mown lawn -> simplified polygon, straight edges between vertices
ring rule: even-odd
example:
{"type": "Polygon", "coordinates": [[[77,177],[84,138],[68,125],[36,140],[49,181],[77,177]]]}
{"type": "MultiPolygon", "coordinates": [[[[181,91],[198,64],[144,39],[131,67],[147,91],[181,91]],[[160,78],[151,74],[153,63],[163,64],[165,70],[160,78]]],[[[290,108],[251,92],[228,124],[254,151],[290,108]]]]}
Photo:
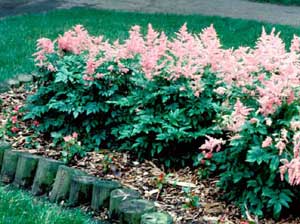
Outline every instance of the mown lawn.
{"type": "Polygon", "coordinates": [[[187,22],[189,29],[196,33],[213,23],[214,24],[225,47],[236,47],[242,45],[248,45],[252,46],[261,32],[262,26],[265,26],[268,31],[274,26],[280,31],[282,31],[282,36],[285,41],[289,42],[294,33],[300,35],[300,28],[279,25],[273,25],[259,22],[236,19],[203,16],[199,15],[184,16],[180,15],[147,14],[129,13],[79,8],[68,10],[61,10],[38,14],[32,14],[5,18],[0,21],[0,81],[19,73],[24,73],[34,71],[34,65],[32,55],[34,52],[36,40],[40,37],[56,38],[58,34],[70,29],[74,24],[82,24],[93,34],[103,34],[106,38],[113,39],[122,39],[128,35],[128,29],[135,24],[139,24],[146,29],[148,23],[152,23],[155,29],[163,30],[170,36],[181,27],[184,22],[187,22]]]}
{"type": "Polygon", "coordinates": [[[41,199],[37,199],[36,197],[32,197],[29,193],[16,189],[10,187],[0,186],[0,223],[3,224],[92,224],[97,222],[91,220],[89,216],[77,209],[69,210],[63,209],[58,205],[51,204],[41,199]]]}

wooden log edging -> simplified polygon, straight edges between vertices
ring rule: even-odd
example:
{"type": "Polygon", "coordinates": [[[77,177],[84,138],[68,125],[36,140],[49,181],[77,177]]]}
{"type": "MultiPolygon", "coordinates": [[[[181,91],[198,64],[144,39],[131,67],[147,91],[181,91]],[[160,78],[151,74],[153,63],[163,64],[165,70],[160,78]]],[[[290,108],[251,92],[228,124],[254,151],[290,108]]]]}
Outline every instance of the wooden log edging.
{"type": "Polygon", "coordinates": [[[12,88],[17,88],[23,85],[29,84],[35,81],[35,77],[34,74],[20,74],[12,78],[4,80],[3,82],[0,82],[0,94],[3,93],[7,92],[12,88]]]}
{"type": "Polygon", "coordinates": [[[10,150],[6,150],[4,153],[2,166],[1,171],[1,180],[2,182],[7,184],[13,182],[15,177],[16,170],[19,156],[19,153],[16,151],[10,150]]]}
{"type": "Polygon", "coordinates": [[[37,196],[42,195],[49,192],[52,188],[57,172],[59,166],[65,164],[61,161],[45,158],[40,158],[38,164],[38,166],[34,179],[31,192],[32,192],[32,194],[37,196]]]}
{"type": "Polygon", "coordinates": [[[109,209],[109,217],[114,220],[119,221],[124,224],[152,224],[156,223],[163,224],[173,224],[172,218],[168,213],[156,212],[156,208],[154,203],[150,201],[142,199],[139,192],[131,189],[125,188],[117,181],[100,179],[93,176],[89,176],[85,173],[77,169],[66,166],[63,162],[38,156],[24,152],[12,150],[11,145],[6,142],[0,140],[0,157],[1,179],[3,183],[13,183],[16,187],[29,188],[32,186],[31,193],[36,196],[50,193],[48,198],[52,202],[57,202],[66,201],[65,205],[74,206],[91,204],[91,208],[96,211],[104,209],[109,209]]]}
{"type": "Polygon", "coordinates": [[[173,223],[173,219],[172,218],[169,214],[161,212],[154,212],[152,213],[147,213],[143,215],[142,214],[141,220],[141,224],[157,224],[161,223],[166,224],[171,224],[173,223]]]}
{"type": "Polygon", "coordinates": [[[58,169],[53,187],[50,193],[49,198],[50,202],[53,202],[58,203],[62,201],[66,201],[68,199],[70,192],[71,181],[73,177],[81,175],[85,175],[85,173],[79,170],[63,165],[60,165],[58,169]]]}
{"type": "Polygon", "coordinates": [[[91,206],[93,210],[98,211],[102,208],[108,208],[109,206],[110,193],[115,189],[120,188],[121,188],[121,184],[120,183],[116,181],[106,180],[96,180],[94,183],[93,187],[92,202],[91,206]]]}
{"type": "Polygon", "coordinates": [[[11,150],[11,146],[8,142],[4,141],[0,141],[0,172],[1,170],[3,161],[4,153],[6,150],[11,150]]]}
{"type": "Polygon", "coordinates": [[[83,176],[74,176],[71,180],[70,190],[69,199],[69,206],[73,206],[71,207],[77,206],[83,204],[90,204],[92,199],[93,185],[96,180],[96,178],[92,176],[85,175],[83,176]]]}
{"type": "Polygon", "coordinates": [[[120,204],[124,201],[133,199],[137,199],[141,198],[141,194],[138,191],[126,188],[122,188],[120,189],[116,189],[112,191],[111,192],[110,197],[109,210],[109,214],[110,218],[116,220],[120,218],[120,213],[119,208],[120,204]]]}
{"type": "Polygon", "coordinates": [[[26,188],[28,188],[32,186],[36,171],[39,160],[41,157],[27,153],[20,153],[17,165],[16,172],[13,184],[17,187],[26,188]]]}
{"type": "Polygon", "coordinates": [[[125,201],[121,203],[119,207],[120,215],[120,220],[122,224],[140,224],[141,222],[142,215],[156,211],[156,208],[153,202],[147,200],[139,199],[133,199],[131,200],[125,201]]]}

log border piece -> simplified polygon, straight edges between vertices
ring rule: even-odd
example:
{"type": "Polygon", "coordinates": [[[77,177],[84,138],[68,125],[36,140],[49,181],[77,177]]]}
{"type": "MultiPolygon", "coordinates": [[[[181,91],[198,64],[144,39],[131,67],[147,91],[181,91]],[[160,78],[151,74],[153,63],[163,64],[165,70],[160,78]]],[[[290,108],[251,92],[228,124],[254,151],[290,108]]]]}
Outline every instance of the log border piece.
{"type": "Polygon", "coordinates": [[[91,206],[93,210],[98,211],[102,209],[100,208],[108,208],[109,206],[110,193],[115,189],[120,188],[122,187],[120,183],[116,181],[112,180],[105,180],[100,179],[96,181],[95,182],[93,188],[93,193],[91,206]]]}
{"type": "Polygon", "coordinates": [[[1,169],[1,181],[4,183],[10,183],[14,181],[17,165],[18,164],[19,152],[14,150],[6,150],[4,153],[2,166],[1,169]]]}
{"type": "Polygon", "coordinates": [[[146,213],[155,212],[156,208],[153,202],[147,200],[141,199],[131,199],[133,200],[128,200],[121,203],[119,208],[120,212],[120,220],[122,224],[140,224],[142,215],[146,213]]]}
{"type": "Polygon", "coordinates": [[[42,195],[50,191],[55,179],[57,171],[59,166],[65,164],[61,161],[47,158],[40,158],[38,164],[37,170],[34,179],[31,192],[32,192],[32,194],[37,196],[42,195]]]}
{"type": "Polygon", "coordinates": [[[35,175],[37,168],[39,160],[41,157],[39,156],[27,153],[21,153],[20,152],[18,161],[14,180],[13,184],[17,187],[24,188],[28,188],[32,186],[35,175]]]}
{"type": "Polygon", "coordinates": [[[69,196],[68,205],[72,207],[74,207],[83,204],[90,204],[92,199],[92,197],[93,185],[96,180],[96,177],[91,176],[87,175],[82,175],[84,176],[75,176],[71,179],[71,183],[69,196]]]}
{"type": "Polygon", "coordinates": [[[0,141],[0,171],[1,171],[3,160],[4,154],[6,150],[11,150],[11,144],[5,141],[0,141]]]}
{"type": "Polygon", "coordinates": [[[141,224],[171,224],[173,223],[173,219],[168,213],[160,212],[153,212],[151,213],[147,213],[143,215],[142,216],[141,220],[141,224]]]}
{"type": "Polygon", "coordinates": [[[68,198],[70,193],[71,181],[74,176],[85,175],[87,175],[82,171],[63,165],[60,165],[57,172],[53,187],[50,193],[49,198],[50,202],[53,202],[58,203],[62,201],[66,201],[68,198]]]}
{"type": "Polygon", "coordinates": [[[120,214],[119,207],[122,202],[126,200],[137,199],[141,198],[141,194],[138,191],[127,188],[122,188],[118,189],[112,190],[110,195],[109,210],[109,217],[112,219],[117,220],[120,216],[120,214]]]}

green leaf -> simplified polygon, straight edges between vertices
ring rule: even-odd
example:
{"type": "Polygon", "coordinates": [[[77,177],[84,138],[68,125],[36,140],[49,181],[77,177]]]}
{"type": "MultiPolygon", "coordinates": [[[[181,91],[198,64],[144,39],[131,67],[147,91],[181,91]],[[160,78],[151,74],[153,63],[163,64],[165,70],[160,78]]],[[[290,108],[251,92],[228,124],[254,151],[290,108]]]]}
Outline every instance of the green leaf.
{"type": "Polygon", "coordinates": [[[271,161],[270,162],[270,166],[269,166],[271,170],[271,171],[275,171],[278,170],[279,165],[280,161],[278,156],[276,155],[274,156],[273,156],[271,161]]]}
{"type": "Polygon", "coordinates": [[[69,72],[66,70],[64,70],[61,72],[56,73],[55,79],[55,83],[64,82],[62,83],[67,83],[68,81],[68,76],[69,72]]]}
{"type": "Polygon", "coordinates": [[[274,203],[273,211],[274,217],[277,218],[278,218],[280,214],[282,209],[282,205],[280,203],[276,203],[275,205],[274,203]]]}
{"type": "Polygon", "coordinates": [[[262,162],[266,162],[270,159],[268,154],[265,150],[260,147],[255,146],[250,149],[247,154],[247,158],[246,161],[251,163],[255,163],[256,162],[259,166],[262,162]]]}

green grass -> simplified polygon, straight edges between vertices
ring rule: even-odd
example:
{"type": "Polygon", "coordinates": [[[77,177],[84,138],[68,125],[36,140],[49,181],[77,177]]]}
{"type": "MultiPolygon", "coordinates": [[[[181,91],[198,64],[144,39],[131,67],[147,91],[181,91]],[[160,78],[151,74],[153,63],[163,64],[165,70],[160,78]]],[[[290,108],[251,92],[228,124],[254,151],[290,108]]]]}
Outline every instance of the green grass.
{"type": "Polygon", "coordinates": [[[69,210],[63,209],[58,205],[51,204],[41,199],[38,199],[31,196],[26,192],[16,189],[9,187],[0,186],[0,223],[3,224],[88,224],[97,223],[94,221],[92,221],[88,215],[82,213],[79,209],[75,209],[69,210]]]}
{"type": "MultiPolygon", "coordinates": [[[[193,32],[198,33],[205,27],[214,24],[224,46],[227,47],[237,47],[241,45],[248,45],[253,46],[257,38],[260,34],[263,25],[269,32],[274,25],[253,21],[216,17],[212,17],[197,15],[186,16],[180,15],[124,13],[125,12],[104,11],[92,9],[77,8],[69,10],[61,10],[38,14],[32,14],[20,16],[10,17],[0,20],[0,81],[19,73],[24,73],[34,71],[34,65],[32,55],[34,52],[36,40],[41,37],[55,38],[60,34],[77,24],[82,24],[93,34],[101,34],[110,39],[124,39],[128,34],[128,30],[133,24],[138,24],[145,28],[148,23],[152,23],[155,29],[163,30],[170,36],[181,27],[184,22],[187,22],[189,29],[193,32]]],[[[300,35],[300,28],[279,25],[275,25],[276,29],[282,32],[283,41],[289,42],[294,33],[300,35]]]]}

